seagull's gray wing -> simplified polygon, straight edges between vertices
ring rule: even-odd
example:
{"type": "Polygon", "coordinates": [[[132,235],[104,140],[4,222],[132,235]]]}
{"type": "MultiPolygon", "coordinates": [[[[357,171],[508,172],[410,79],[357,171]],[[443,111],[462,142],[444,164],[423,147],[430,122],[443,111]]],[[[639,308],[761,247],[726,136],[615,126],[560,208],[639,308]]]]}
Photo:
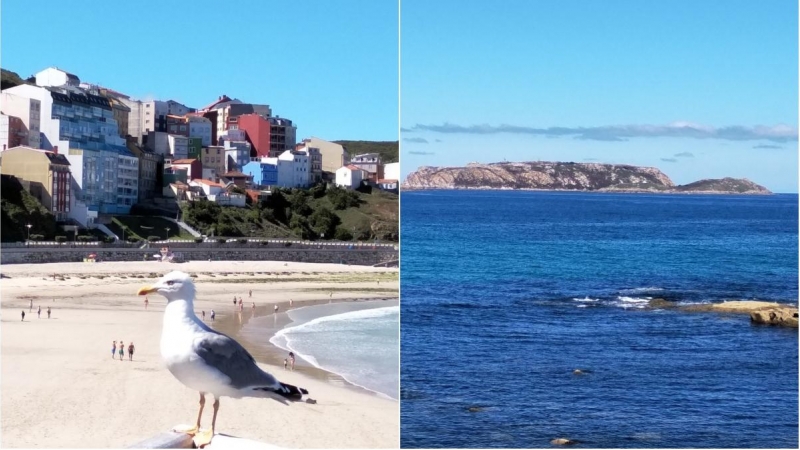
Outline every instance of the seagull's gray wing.
{"type": "Polygon", "coordinates": [[[254,358],[235,340],[223,334],[210,330],[204,333],[194,341],[194,351],[210,366],[218,370],[229,378],[231,387],[236,389],[253,388],[264,388],[277,391],[282,390],[282,385],[271,375],[263,371],[257,366],[254,358]]]}

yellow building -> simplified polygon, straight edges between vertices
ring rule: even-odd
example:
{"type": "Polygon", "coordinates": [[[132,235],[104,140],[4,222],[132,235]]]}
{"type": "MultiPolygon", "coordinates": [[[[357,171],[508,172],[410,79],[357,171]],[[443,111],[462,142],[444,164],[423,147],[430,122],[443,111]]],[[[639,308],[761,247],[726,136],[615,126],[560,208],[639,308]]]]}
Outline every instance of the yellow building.
{"type": "Polygon", "coordinates": [[[66,221],[70,211],[70,198],[71,180],[70,164],[65,156],[56,152],[35,149],[30,147],[21,146],[2,151],[2,164],[0,171],[3,175],[11,175],[17,178],[29,193],[39,200],[47,209],[53,213],[57,221],[66,221]]]}

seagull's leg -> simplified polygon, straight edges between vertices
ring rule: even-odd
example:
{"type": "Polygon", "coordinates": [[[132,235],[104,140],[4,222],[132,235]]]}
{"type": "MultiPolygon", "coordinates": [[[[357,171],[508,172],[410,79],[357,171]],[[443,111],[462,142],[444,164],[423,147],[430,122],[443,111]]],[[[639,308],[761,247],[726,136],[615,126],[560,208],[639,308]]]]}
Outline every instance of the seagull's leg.
{"type": "Polygon", "coordinates": [[[185,433],[193,436],[197,434],[200,430],[200,426],[202,414],[204,408],[205,400],[205,393],[200,391],[200,406],[196,426],[191,428],[177,427],[173,429],[173,431],[185,433]]]}
{"type": "Polygon", "coordinates": [[[194,436],[194,443],[197,448],[202,448],[211,442],[215,432],[215,425],[217,414],[219,407],[219,399],[215,396],[214,398],[212,424],[211,429],[199,432],[194,436]]]}

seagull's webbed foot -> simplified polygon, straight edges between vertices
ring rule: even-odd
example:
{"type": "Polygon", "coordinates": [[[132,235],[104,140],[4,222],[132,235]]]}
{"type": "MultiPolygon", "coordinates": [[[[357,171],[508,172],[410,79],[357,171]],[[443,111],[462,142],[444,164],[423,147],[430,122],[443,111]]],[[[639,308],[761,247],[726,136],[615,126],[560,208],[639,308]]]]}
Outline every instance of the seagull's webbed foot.
{"type": "Polygon", "coordinates": [[[193,436],[197,435],[200,431],[199,427],[197,426],[190,427],[188,426],[176,426],[178,427],[174,427],[172,431],[182,433],[189,434],[187,435],[193,436]]]}
{"type": "Polygon", "coordinates": [[[202,448],[210,443],[214,434],[212,429],[208,429],[200,431],[195,434],[193,439],[194,443],[197,448],[202,448]]]}

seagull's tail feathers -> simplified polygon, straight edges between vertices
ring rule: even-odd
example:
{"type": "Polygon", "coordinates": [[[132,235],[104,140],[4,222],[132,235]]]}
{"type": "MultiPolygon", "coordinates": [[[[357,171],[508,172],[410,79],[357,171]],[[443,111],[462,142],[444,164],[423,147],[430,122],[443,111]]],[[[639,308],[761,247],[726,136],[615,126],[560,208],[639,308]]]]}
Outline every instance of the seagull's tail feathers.
{"type": "Polygon", "coordinates": [[[262,391],[267,394],[267,396],[279,401],[282,403],[287,403],[290,401],[301,401],[303,396],[308,394],[308,390],[287,384],[278,382],[278,386],[258,387],[253,389],[256,391],[262,391]]]}

